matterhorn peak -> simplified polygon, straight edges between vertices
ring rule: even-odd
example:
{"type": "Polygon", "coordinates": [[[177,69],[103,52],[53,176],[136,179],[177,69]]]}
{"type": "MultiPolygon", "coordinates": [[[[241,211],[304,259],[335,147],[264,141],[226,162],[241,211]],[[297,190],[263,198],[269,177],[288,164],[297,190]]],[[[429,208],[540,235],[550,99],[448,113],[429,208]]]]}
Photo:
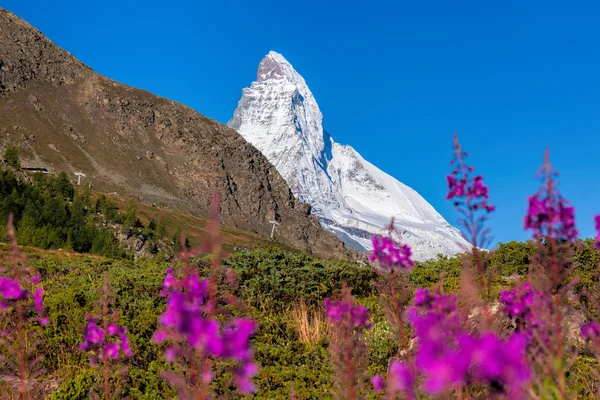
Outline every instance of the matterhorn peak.
{"type": "Polygon", "coordinates": [[[291,64],[280,54],[274,51],[270,51],[261,61],[257,73],[257,81],[262,81],[272,79],[286,79],[291,82],[295,82],[299,78],[303,80],[301,76],[297,73],[291,64]]]}
{"type": "Polygon", "coordinates": [[[360,251],[370,250],[372,235],[383,233],[393,218],[395,227],[401,234],[402,240],[411,246],[416,259],[434,258],[439,254],[447,255],[463,251],[469,246],[457,229],[448,224],[432,206],[415,191],[379,169],[364,159],[350,146],[344,146],[335,142],[323,127],[321,111],[305,80],[281,54],[271,51],[260,61],[256,81],[244,89],[233,118],[227,123],[265,155],[284,178],[297,198],[310,204],[323,227],[334,233],[348,246],[360,251]]]}

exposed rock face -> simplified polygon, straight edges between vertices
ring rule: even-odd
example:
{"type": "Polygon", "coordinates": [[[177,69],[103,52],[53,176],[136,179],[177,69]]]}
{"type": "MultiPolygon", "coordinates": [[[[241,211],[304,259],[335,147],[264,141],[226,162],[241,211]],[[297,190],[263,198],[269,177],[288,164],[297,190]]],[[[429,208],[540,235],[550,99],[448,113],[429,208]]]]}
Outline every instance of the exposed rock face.
{"type": "Polygon", "coordinates": [[[46,167],[50,172],[85,173],[96,189],[125,195],[204,217],[208,216],[209,203],[213,192],[221,195],[220,213],[222,224],[268,237],[271,230],[270,220],[275,216],[280,223],[276,230],[276,238],[283,243],[329,257],[347,256],[349,252],[341,247],[337,238],[322,229],[308,206],[295,198],[285,181],[264,156],[232,129],[205,117],[188,107],[141,90],[122,85],[98,74],[55,45],[36,29],[6,10],[0,8],[0,147],[15,145],[21,147],[23,167],[46,167]]]}

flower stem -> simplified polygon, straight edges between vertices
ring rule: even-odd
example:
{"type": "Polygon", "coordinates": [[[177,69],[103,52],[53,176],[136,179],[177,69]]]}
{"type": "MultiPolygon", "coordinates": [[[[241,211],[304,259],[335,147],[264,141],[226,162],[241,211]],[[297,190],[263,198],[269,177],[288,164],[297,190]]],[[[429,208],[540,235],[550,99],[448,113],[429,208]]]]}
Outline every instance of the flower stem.
{"type": "Polygon", "coordinates": [[[25,355],[25,348],[23,333],[23,314],[22,305],[20,301],[16,304],[17,312],[17,340],[18,352],[17,350],[19,367],[20,387],[20,396],[21,400],[25,400],[26,396],[25,355]]]}
{"type": "Polygon", "coordinates": [[[347,395],[347,399],[352,400],[356,400],[356,394],[354,378],[354,370],[352,361],[352,357],[353,349],[351,337],[352,326],[352,322],[351,317],[348,319],[348,323],[345,330],[346,352],[346,370],[348,390],[347,395]]]}
{"type": "MultiPolygon", "coordinates": [[[[103,326],[104,334],[107,335],[108,331],[109,321],[108,298],[109,276],[107,270],[104,274],[103,297],[103,326]]],[[[103,356],[104,382],[104,396],[105,400],[109,400],[109,388],[110,366],[110,358],[105,353],[103,356]]]]}

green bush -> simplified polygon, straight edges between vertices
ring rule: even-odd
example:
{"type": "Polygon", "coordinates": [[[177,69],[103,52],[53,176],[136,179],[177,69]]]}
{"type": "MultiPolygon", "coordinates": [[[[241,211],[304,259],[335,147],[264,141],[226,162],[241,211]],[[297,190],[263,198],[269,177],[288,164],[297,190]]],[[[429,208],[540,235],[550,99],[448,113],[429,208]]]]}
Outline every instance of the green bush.
{"type": "Polygon", "coordinates": [[[507,243],[499,243],[496,250],[492,252],[490,261],[494,272],[506,277],[516,274],[523,276],[527,274],[530,260],[535,250],[535,246],[529,242],[522,242],[512,241],[507,243]]]}
{"type": "Polygon", "coordinates": [[[86,369],[73,378],[65,381],[55,393],[50,394],[47,400],[85,400],[89,399],[89,391],[93,384],[94,380],[94,371],[86,369]]]}
{"type": "Polygon", "coordinates": [[[456,292],[459,286],[462,267],[460,259],[456,257],[438,256],[438,258],[422,262],[416,262],[414,267],[410,273],[410,280],[414,287],[430,287],[438,283],[442,275],[444,276],[444,289],[449,292],[456,292]]]}
{"type": "Polygon", "coordinates": [[[301,299],[311,304],[321,304],[324,298],[330,296],[341,289],[342,281],[351,287],[355,296],[363,297],[374,293],[373,279],[377,276],[372,267],[348,262],[325,260],[309,256],[303,253],[293,253],[285,252],[279,249],[271,249],[266,251],[260,250],[244,253],[236,253],[230,259],[226,261],[226,265],[232,268],[238,273],[241,283],[237,294],[243,299],[255,306],[280,310],[301,299]]]}
{"type": "Polygon", "coordinates": [[[4,161],[9,165],[15,168],[20,168],[20,164],[19,149],[16,147],[11,146],[6,148],[4,154],[4,161]]]}

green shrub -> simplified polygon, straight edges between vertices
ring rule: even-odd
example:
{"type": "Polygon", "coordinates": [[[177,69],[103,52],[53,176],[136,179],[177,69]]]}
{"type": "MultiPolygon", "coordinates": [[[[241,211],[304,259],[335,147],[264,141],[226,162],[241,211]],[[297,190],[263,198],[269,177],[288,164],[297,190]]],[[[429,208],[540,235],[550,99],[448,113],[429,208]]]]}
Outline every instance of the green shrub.
{"type": "Polygon", "coordinates": [[[84,370],[72,379],[66,380],[55,393],[50,394],[47,400],[85,400],[89,399],[89,391],[93,384],[94,380],[94,371],[90,370],[84,370]]]}
{"type": "Polygon", "coordinates": [[[321,304],[324,298],[330,296],[340,290],[342,282],[346,282],[352,289],[354,295],[360,297],[368,296],[374,292],[373,280],[377,276],[372,268],[349,262],[325,260],[309,256],[303,253],[296,254],[283,251],[279,249],[271,249],[266,251],[260,250],[244,253],[236,253],[230,259],[226,261],[226,265],[234,269],[239,274],[240,286],[237,294],[243,299],[255,306],[280,310],[285,308],[295,301],[302,299],[310,304],[321,304]]]}
{"type": "Polygon", "coordinates": [[[16,147],[12,146],[6,148],[4,154],[4,161],[9,165],[15,168],[20,168],[20,164],[19,149],[16,147]]]}

